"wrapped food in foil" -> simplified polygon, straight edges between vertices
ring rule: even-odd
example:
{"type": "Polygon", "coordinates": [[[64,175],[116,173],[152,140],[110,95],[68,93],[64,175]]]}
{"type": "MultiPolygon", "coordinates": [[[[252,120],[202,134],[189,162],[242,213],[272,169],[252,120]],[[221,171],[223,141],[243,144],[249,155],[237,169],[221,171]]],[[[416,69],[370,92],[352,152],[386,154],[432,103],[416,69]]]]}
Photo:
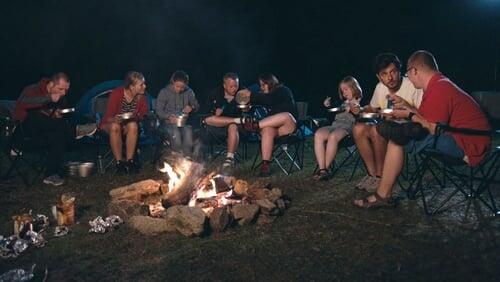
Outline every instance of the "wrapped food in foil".
{"type": "Polygon", "coordinates": [[[89,229],[89,233],[99,233],[103,234],[117,226],[123,223],[123,221],[120,217],[115,215],[112,215],[104,219],[100,216],[93,220],[88,223],[92,227],[89,229]]]}
{"type": "Polygon", "coordinates": [[[38,214],[34,216],[33,217],[33,221],[32,223],[33,227],[33,231],[40,233],[47,227],[49,226],[49,218],[46,216],[42,214],[38,214]]]}
{"type": "Polygon", "coordinates": [[[18,239],[14,241],[12,245],[12,249],[16,255],[16,256],[25,251],[29,246],[29,241],[22,239],[18,239]]]}
{"type": "Polygon", "coordinates": [[[41,233],[42,232],[38,233],[33,231],[28,231],[24,237],[24,239],[28,241],[31,244],[39,248],[44,246],[46,242],[41,233]]]}
{"type": "Polygon", "coordinates": [[[32,279],[33,279],[34,275],[33,273],[36,266],[34,263],[31,269],[31,270],[26,271],[23,269],[13,269],[1,275],[0,276],[0,282],[7,281],[28,281],[32,279]]]}
{"type": "Polygon", "coordinates": [[[54,232],[54,236],[57,237],[62,237],[68,234],[69,232],[69,228],[66,226],[56,226],[54,232]]]}

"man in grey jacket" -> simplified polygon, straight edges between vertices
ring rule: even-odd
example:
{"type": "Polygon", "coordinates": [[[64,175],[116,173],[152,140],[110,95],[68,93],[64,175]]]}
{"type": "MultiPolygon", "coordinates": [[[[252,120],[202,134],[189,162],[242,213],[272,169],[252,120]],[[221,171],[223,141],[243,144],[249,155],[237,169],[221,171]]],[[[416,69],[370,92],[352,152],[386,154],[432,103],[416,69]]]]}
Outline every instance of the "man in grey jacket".
{"type": "Polygon", "coordinates": [[[178,126],[177,119],[181,116],[187,116],[191,115],[199,109],[199,104],[192,89],[188,87],[189,77],[184,71],[174,71],[171,77],[169,85],[168,85],[160,91],[156,103],[156,110],[162,125],[162,129],[168,133],[172,142],[172,148],[174,151],[181,152],[187,156],[193,156],[193,129],[191,125],[187,124],[183,126],[178,126]]]}

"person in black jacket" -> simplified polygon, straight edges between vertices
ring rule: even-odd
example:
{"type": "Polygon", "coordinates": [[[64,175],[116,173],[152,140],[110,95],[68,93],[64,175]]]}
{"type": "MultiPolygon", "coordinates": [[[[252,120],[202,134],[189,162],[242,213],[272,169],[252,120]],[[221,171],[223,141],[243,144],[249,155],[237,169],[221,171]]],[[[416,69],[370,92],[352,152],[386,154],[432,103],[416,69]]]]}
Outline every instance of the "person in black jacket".
{"type": "Polygon", "coordinates": [[[251,103],[263,105],[268,107],[270,111],[269,116],[259,121],[248,119],[242,120],[245,130],[250,131],[260,131],[261,137],[261,154],[263,162],[259,176],[266,177],[270,175],[270,171],[269,166],[275,139],[276,137],[288,135],[296,131],[298,114],[293,94],[289,88],[279,82],[279,80],[273,74],[267,73],[259,76],[260,92],[252,92],[247,89],[239,91],[239,95],[250,97],[251,103]]]}
{"type": "Polygon", "coordinates": [[[214,90],[209,94],[207,102],[208,104],[207,108],[213,115],[206,118],[204,122],[207,126],[207,130],[216,135],[227,137],[227,152],[225,161],[223,163],[223,168],[231,167],[235,164],[234,156],[239,143],[239,136],[238,127],[234,120],[240,115],[235,99],[235,95],[239,89],[239,79],[237,74],[233,73],[226,73],[223,77],[223,82],[221,86],[214,90]]]}

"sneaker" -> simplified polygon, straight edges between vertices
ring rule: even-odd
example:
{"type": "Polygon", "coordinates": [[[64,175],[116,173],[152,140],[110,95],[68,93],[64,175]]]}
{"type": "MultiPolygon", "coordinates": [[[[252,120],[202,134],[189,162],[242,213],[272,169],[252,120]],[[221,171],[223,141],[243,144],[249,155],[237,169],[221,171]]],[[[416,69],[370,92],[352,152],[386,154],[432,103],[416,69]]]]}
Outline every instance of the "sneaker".
{"type": "Polygon", "coordinates": [[[226,158],[223,163],[222,166],[224,168],[229,168],[233,167],[235,163],[235,159],[230,157],[226,157],[226,158]]]}
{"type": "Polygon", "coordinates": [[[115,170],[117,174],[121,174],[121,175],[129,173],[128,172],[128,171],[126,163],[122,161],[117,161],[115,165],[115,170]]]}
{"type": "Polygon", "coordinates": [[[86,136],[92,136],[97,131],[97,127],[96,123],[88,123],[90,124],[77,125],[76,128],[76,139],[80,139],[86,136]]]}
{"type": "Polygon", "coordinates": [[[360,189],[361,190],[365,189],[363,187],[365,186],[365,182],[369,181],[370,180],[372,176],[371,176],[367,174],[367,175],[362,178],[358,183],[357,185],[356,183],[356,188],[360,189]]]}
{"type": "Polygon", "coordinates": [[[381,179],[381,178],[373,176],[369,179],[371,180],[366,182],[364,188],[367,192],[371,193],[376,192],[379,186],[381,179]]]}
{"type": "Polygon", "coordinates": [[[268,162],[263,162],[261,166],[260,173],[259,171],[258,177],[270,177],[271,175],[269,164],[268,162]]]}
{"type": "Polygon", "coordinates": [[[64,179],[62,179],[59,175],[55,174],[53,175],[51,175],[43,179],[43,183],[45,184],[57,186],[63,185],[65,183],[64,179]]]}
{"type": "Polygon", "coordinates": [[[126,164],[126,168],[129,174],[138,174],[140,172],[140,168],[139,164],[132,159],[129,159],[126,164]]]}

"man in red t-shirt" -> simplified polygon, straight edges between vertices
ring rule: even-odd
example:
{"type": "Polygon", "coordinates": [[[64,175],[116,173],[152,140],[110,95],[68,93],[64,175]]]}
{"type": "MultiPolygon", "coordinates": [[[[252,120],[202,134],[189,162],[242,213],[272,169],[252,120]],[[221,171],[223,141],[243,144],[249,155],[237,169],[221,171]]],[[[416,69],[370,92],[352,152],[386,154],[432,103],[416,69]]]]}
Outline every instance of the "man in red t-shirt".
{"type": "MultiPolygon", "coordinates": [[[[408,59],[407,70],[408,77],[415,87],[424,90],[422,101],[418,110],[401,99],[394,98],[395,109],[391,116],[399,119],[404,118],[422,125],[430,134],[420,140],[413,140],[404,147],[393,142],[389,141],[384,163],[382,178],[379,186],[376,192],[365,199],[355,200],[354,205],[366,208],[384,206],[389,206],[389,199],[392,193],[393,186],[402,169],[405,151],[415,153],[434,146],[436,123],[443,123],[455,128],[466,128],[487,131],[492,130],[486,117],[476,102],[465,92],[439,72],[437,64],[433,55],[427,51],[417,51],[408,59]]],[[[487,136],[468,135],[457,133],[443,133],[437,137],[434,149],[451,156],[462,159],[471,166],[478,166],[491,147],[491,137],[487,136]]]]}

